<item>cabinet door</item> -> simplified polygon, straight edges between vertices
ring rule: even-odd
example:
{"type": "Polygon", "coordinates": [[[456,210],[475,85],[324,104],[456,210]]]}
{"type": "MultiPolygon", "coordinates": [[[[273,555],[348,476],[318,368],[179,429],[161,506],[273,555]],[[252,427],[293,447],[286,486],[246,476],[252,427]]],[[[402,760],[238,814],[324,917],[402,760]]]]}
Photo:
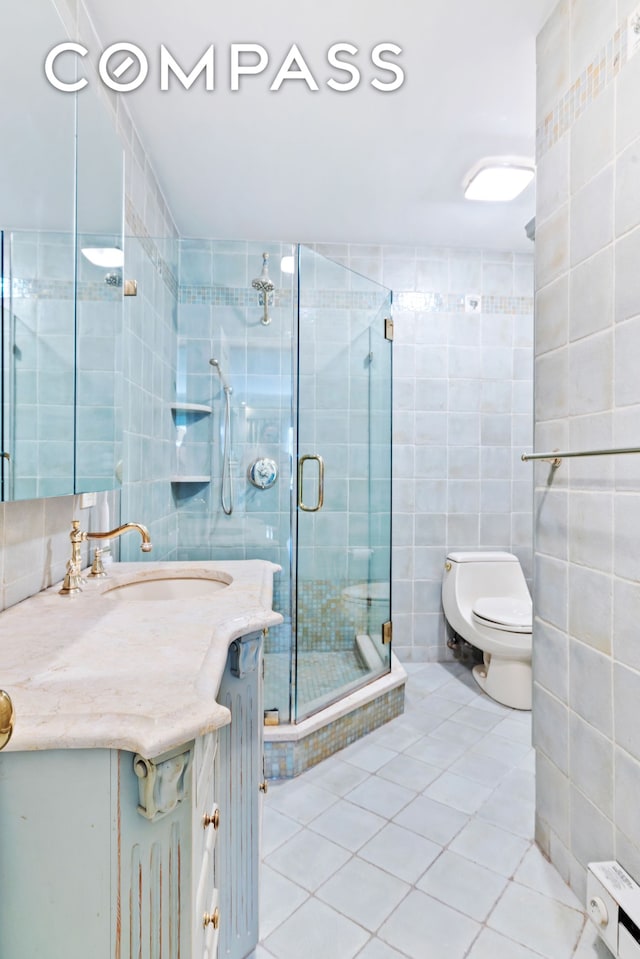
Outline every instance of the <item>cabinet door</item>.
{"type": "Polygon", "coordinates": [[[117,932],[118,938],[114,955],[118,959],[175,959],[190,955],[192,929],[190,877],[192,873],[192,767],[189,763],[184,786],[184,796],[170,811],[150,820],[139,812],[139,778],[134,771],[134,757],[129,753],[120,752],[118,756],[118,858],[114,908],[120,919],[117,932]]]}
{"type": "Polygon", "coordinates": [[[110,959],[115,922],[110,906],[111,885],[110,872],[114,851],[112,830],[111,756],[109,750],[52,750],[28,752],[4,752],[0,754],[0,955],[4,959],[88,959],[110,959]]]}

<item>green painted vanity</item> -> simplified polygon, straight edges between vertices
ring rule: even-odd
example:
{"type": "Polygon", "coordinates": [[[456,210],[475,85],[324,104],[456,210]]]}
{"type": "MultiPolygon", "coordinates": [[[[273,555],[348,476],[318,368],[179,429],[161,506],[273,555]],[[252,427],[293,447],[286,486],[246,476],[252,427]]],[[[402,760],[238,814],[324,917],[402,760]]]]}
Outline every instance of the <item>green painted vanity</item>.
{"type": "Polygon", "coordinates": [[[8,959],[241,959],[253,953],[258,937],[259,812],[262,783],[262,632],[282,619],[271,610],[273,564],[258,561],[188,564],[190,579],[220,578],[226,588],[184,599],[122,600],[108,596],[108,591],[140,579],[152,582],[184,578],[186,563],[113,564],[113,574],[69,601],[52,588],[0,614],[0,677],[15,706],[15,729],[0,761],[0,957],[8,959]]]}

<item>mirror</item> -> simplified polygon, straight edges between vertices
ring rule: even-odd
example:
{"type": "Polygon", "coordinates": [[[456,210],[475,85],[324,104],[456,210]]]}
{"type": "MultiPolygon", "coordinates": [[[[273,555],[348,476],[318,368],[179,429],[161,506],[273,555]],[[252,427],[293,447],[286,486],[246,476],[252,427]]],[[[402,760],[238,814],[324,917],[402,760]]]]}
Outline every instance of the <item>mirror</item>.
{"type": "MultiPolygon", "coordinates": [[[[103,271],[91,276],[79,264],[79,229],[92,243],[97,236],[122,249],[123,192],[122,151],[105,106],[89,87],[76,96],[55,90],[44,77],[43,62],[46,52],[67,34],[51,0],[34,0],[12,7],[11,29],[0,32],[0,54],[5,75],[13,81],[0,87],[0,101],[6,132],[0,157],[0,264],[2,280],[2,347],[1,496],[2,500],[36,498],[114,487],[118,440],[116,353],[121,340],[122,287],[106,289],[103,271]],[[101,325],[100,345],[90,333],[91,323],[101,325]],[[107,330],[112,339],[108,350],[95,354],[106,345],[107,330]]],[[[60,66],[75,69],[75,62],[60,66]]]]}
{"type": "Polygon", "coordinates": [[[123,152],[104,103],[91,85],[78,93],[77,136],[77,193],[76,394],[75,492],[110,489],[117,485],[118,464],[121,458],[121,404],[123,315],[123,271],[122,264],[124,211],[123,207],[124,185],[123,152]],[[105,251],[99,255],[92,251],[105,251]]]}
{"type": "Polygon", "coordinates": [[[4,71],[14,82],[2,85],[0,100],[6,135],[0,155],[0,229],[2,233],[3,304],[2,499],[57,495],[72,491],[73,473],[74,395],[73,343],[74,337],[75,102],[47,85],[42,68],[42,52],[54,38],[60,38],[63,27],[49,0],[34,0],[34,4],[17,4],[12,10],[12,29],[0,32],[0,53],[4,71]]]}

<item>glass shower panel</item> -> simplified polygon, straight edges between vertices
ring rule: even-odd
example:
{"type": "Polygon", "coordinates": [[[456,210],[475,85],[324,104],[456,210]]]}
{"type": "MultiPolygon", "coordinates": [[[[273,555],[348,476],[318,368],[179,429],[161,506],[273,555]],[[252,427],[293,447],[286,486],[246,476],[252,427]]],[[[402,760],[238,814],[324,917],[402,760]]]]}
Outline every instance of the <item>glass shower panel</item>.
{"type": "Polygon", "coordinates": [[[274,608],[283,614],[284,623],[271,629],[265,643],[265,707],[278,710],[281,723],[290,721],[291,679],[291,574],[292,337],[294,302],[293,245],[269,242],[224,241],[185,239],[180,240],[177,381],[175,406],[176,460],[172,485],[177,510],[179,559],[267,559],[279,564],[283,571],[274,578],[274,608]],[[269,254],[268,267],[275,288],[268,306],[268,324],[252,281],[261,274],[264,252],[269,254]],[[267,460],[276,464],[277,475],[273,484],[262,487],[249,479],[254,463],[267,460]],[[231,387],[228,421],[224,383],[231,387]],[[227,510],[222,508],[223,489],[227,510]]]}
{"type": "Polygon", "coordinates": [[[297,491],[294,686],[296,722],[390,670],[389,630],[383,627],[390,621],[391,378],[391,342],[385,338],[385,318],[390,316],[390,291],[301,246],[299,250],[299,318],[297,362],[297,491]]]}
{"type": "Polygon", "coordinates": [[[183,239],[179,243],[176,394],[171,413],[176,442],[170,480],[177,513],[177,559],[271,559],[283,568],[274,580],[274,606],[285,620],[265,638],[265,707],[278,712],[280,723],[298,721],[390,669],[390,646],[382,640],[382,628],[389,620],[390,555],[391,345],[385,338],[385,319],[391,310],[389,291],[312,251],[284,244],[183,239]],[[274,288],[267,321],[252,280],[260,275],[265,251],[274,288]],[[276,464],[277,478],[265,488],[251,481],[252,467],[266,460],[276,464]],[[324,471],[324,504],[317,512],[297,507],[297,466],[302,466],[302,505],[314,509],[319,495],[320,457],[324,471]],[[223,480],[231,474],[233,510],[228,514],[222,507],[223,480]],[[224,382],[231,386],[228,457],[224,454],[227,431],[224,382]],[[292,272],[295,251],[299,256],[298,271],[292,272]]]}

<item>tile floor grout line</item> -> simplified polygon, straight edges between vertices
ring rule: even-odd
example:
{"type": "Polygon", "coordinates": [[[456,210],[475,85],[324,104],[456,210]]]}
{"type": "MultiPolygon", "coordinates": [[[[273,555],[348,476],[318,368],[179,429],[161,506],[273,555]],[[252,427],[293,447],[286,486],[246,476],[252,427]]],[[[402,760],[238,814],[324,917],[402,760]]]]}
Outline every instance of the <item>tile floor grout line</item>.
{"type": "MultiPolygon", "coordinates": [[[[278,932],[277,952],[272,952],[261,942],[266,959],[291,959],[298,956],[297,943],[287,945],[288,923],[310,901],[322,907],[322,915],[334,915],[368,938],[357,947],[355,938],[345,953],[327,951],[322,939],[314,944],[309,959],[354,959],[396,955],[402,959],[423,959],[422,944],[416,946],[404,929],[404,919],[412,915],[415,927],[415,904],[424,903],[424,907],[448,916],[459,915],[462,927],[474,936],[465,944],[466,932],[461,933],[453,952],[443,945],[451,959],[481,959],[491,941],[497,948],[495,959],[512,959],[508,948],[533,959],[548,959],[551,947],[547,937],[542,943],[544,951],[540,953],[540,943],[536,941],[535,951],[527,944],[532,931],[513,922],[508,907],[518,895],[531,905],[548,908],[549,919],[560,922],[561,941],[556,959],[576,958],[583,943],[586,947],[589,925],[578,900],[573,903],[570,888],[564,885],[535,844],[532,827],[523,835],[530,805],[535,772],[531,763],[532,749],[527,731],[531,716],[509,712],[502,713],[458,672],[453,672],[450,679],[432,688],[420,690],[421,696],[411,694],[411,679],[423,673],[423,686],[432,684],[427,675],[431,664],[425,664],[409,673],[407,710],[404,714],[327,760],[326,775],[333,775],[332,785],[323,786],[323,764],[319,764],[296,780],[280,784],[270,797],[282,795],[297,782],[301,803],[315,795],[304,787],[311,784],[332,798],[323,809],[306,808],[302,822],[281,809],[277,800],[271,808],[283,818],[276,836],[285,836],[264,856],[264,862],[280,876],[297,886],[304,899],[270,930],[266,939],[278,932]],[[374,870],[369,876],[384,875],[389,882],[402,884],[398,891],[403,893],[372,931],[360,905],[353,913],[354,899],[340,898],[340,876],[353,878],[353,865],[374,870]],[[265,861],[303,833],[316,837],[318,849],[334,847],[347,857],[338,865],[328,861],[329,872],[321,877],[312,891],[301,886],[287,872],[286,855],[279,866],[265,861]],[[407,850],[413,838],[420,841],[427,865],[415,873],[401,863],[397,866],[384,860],[384,848],[376,847],[374,840],[391,827],[399,831],[392,836],[407,836],[407,850]],[[464,862],[467,882],[486,870],[503,886],[486,908],[483,919],[473,918],[486,907],[473,908],[470,916],[468,888],[451,895],[461,876],[451,872],[455,864],[464,862]],[[352,828],[358,814],[370,818],[365,840],[345,846],[337,831],[320,822],[321,817],[332,809],[336,818],[347,814],[346,829],[352,828]],[[446,685],[451,685],[449,703],[460,703],[454,711],[433,726],[434,714],[419,706],[432,696],[438,696],[446,685]],[[477,844],[484,831],[487,836],[504,837],[512,851],[503,857],[500,870],[487,848],[477,844]],[[412,827],[409,818],[399,821],[412,805],[421,800],[427,803],[429,829],[423,832],[412,827]],[[425,752],[431,745],[442,763],[448,748],[456,755],[444,766],[426,761],[407,751],[424,742],[425,752]],[[496,771],[496,778],[473,779],[468,773],[473,771],[473,763],[464,766],[464,760],[476,757],[496,771]],[[357,790],[363,791],[377,784],[379,802],[369,806],[361,805],[350,795],[357,790]],[[379,811],[386,787],[400,804],[392,813],[379,811]],[[519,807],[523,825],[519,830],[518,813],[503,820],[498,816],[501,802],[511,809],[519,807]],[[394,722],[397,729],[405,731],[404,746],[392,748],[394,722]],[[427,795],[433,786],[449,774],[453,779],[444,778],[440,799],[427,795]],[[392,920],[402,906],[403,928],[399,941],[397,925],[392,920]],[[421,787],[422,768],[439,771],[421,787]],[[447,786],[454,791],[448,794],[461,804],[455,807],[445,798],[447,786]],[[480,711],[497,718],[495,722],[480,721],[480,711]],[[429,892],[428,877],[431,870],[437,892],[429,892]],[[468,829],[467,844],[452,848],[468,829]],[[468,712],[456,719],[461,710],[477,709],[478,717],[468,712]],[[377,765],[376,750],[384,750],[382,763],[377,765]],[[484,817],[479,814],[493,800],[498,812],[489,805],[484,817]],[[371,859],[361,855],[371,843],[371,859]],[[386,766],[396,779],[381,775],[386,766]],[[364,767],[357,764],[358,753],[363,753],[364,767]],[[488,924],[495,913],[498,921],[493,927],[488,924]],[[433,859],[427,860],[432,848],[437,849],[433,859]],[[386,925],[385,938],[378,935],[386,925]],[[485,702],[482,710],[474,704],[485,702]],[[319,896],[325,888],[327,899],[319,896]],[[456,727],[468,730],[464,735],[456,727]],[[401,770],[405,760],[405,777],[401,770]],[[486,815],[494,815],[495,823],[486,815]],[[350,866],[352,873],[343,873],[350,866]],[[458,797],[453,786],[460,790],[458,797]]],[[[382,903],[392,886],[380,893],[382,903]]]]}

